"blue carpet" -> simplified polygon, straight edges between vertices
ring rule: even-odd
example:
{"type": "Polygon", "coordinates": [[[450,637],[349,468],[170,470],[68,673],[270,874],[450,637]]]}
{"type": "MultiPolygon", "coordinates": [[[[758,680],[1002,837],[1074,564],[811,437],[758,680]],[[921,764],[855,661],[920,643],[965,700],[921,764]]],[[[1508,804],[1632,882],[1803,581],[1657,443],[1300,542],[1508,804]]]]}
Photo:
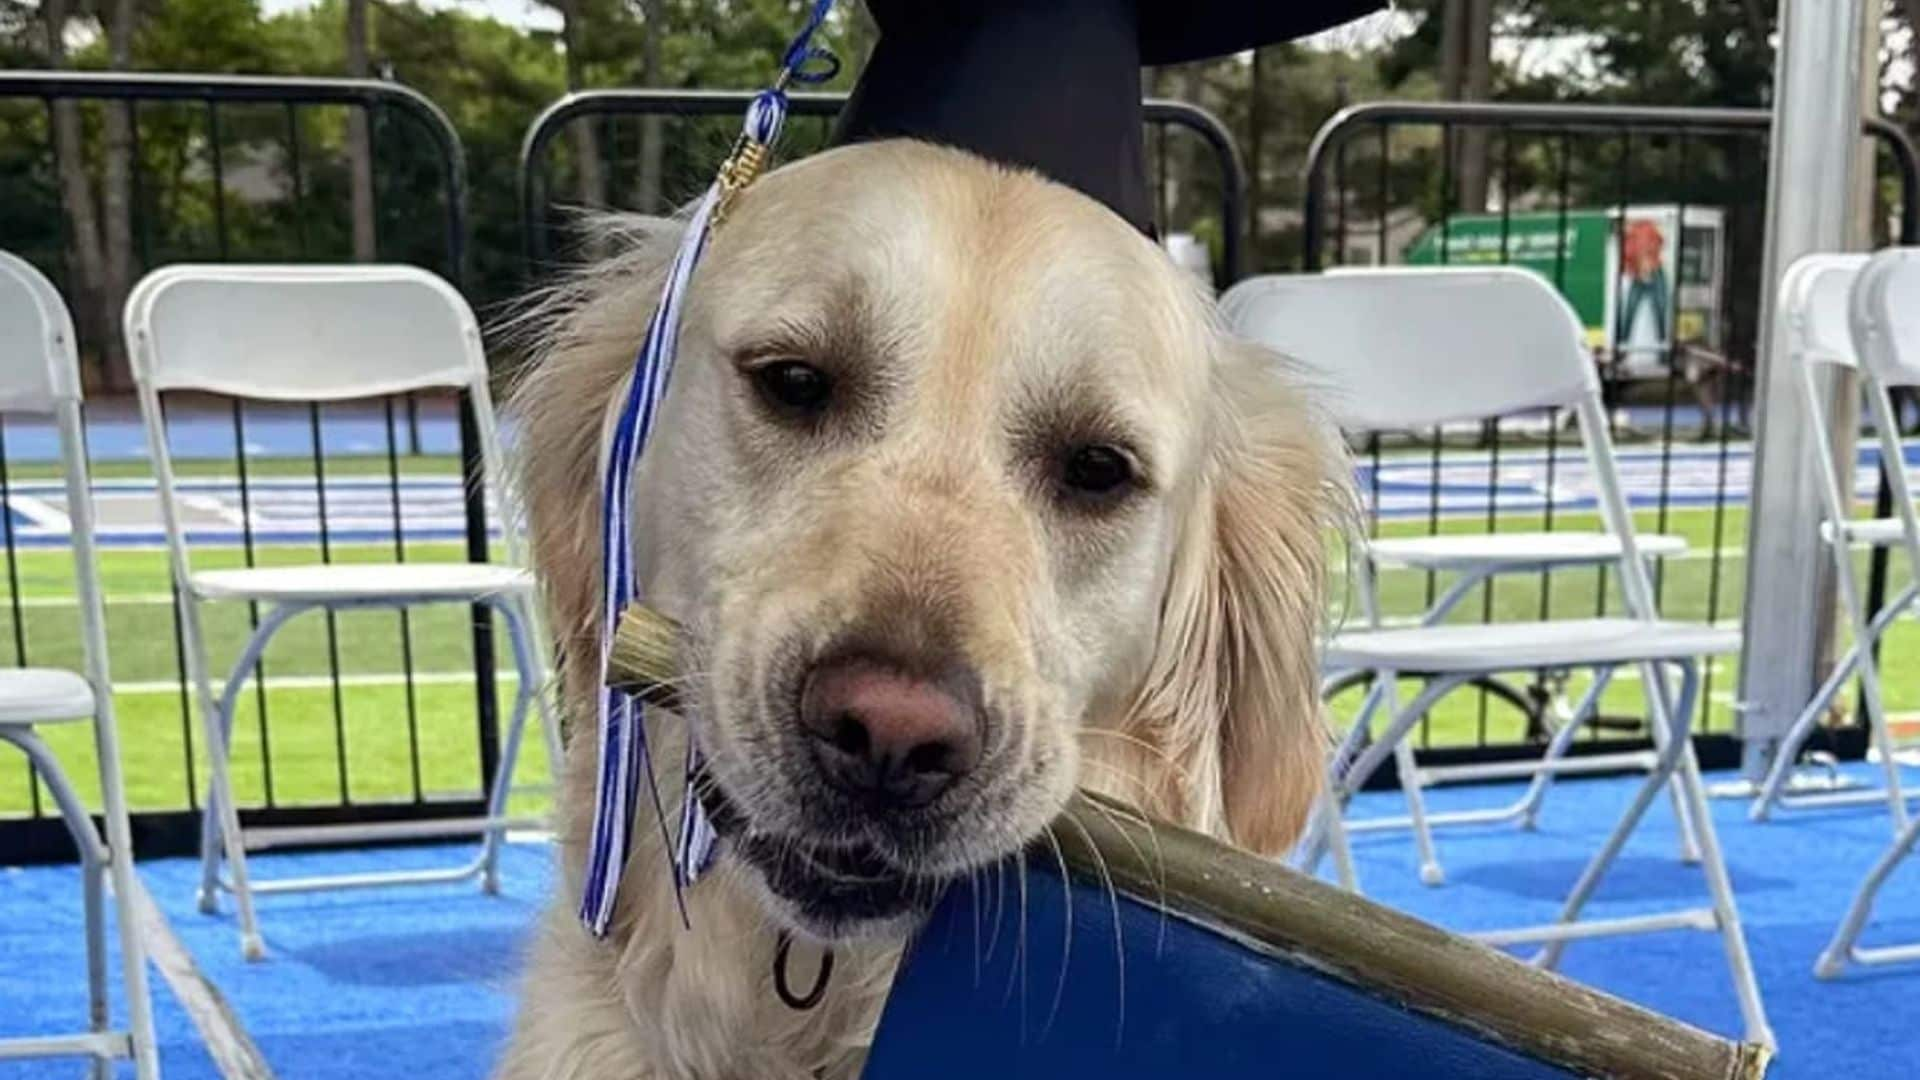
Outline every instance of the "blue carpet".
{"type": "MultiPolygon", "coordinates": [[[[1912,1078],[1920,1072],[1920,967],[1855,969],[1838,981],[1817,981],[1811,970],[1861,877],[1892,838],[1884,807],[1785,812],[1766,824],[1750,824],[1745,801],[1711,801],[1762,993],[1782,1049],[1771,1076],[1782,1078],[1912,1078]]],[[[1583,867],[1623,810],[1636,780],[1573,781],[1559,783],[1550,791],[1536,832],[1505,826],[1453,827],[1435,833],[1448,884],[1433,889],[1418,883],[1414,847],[1407,833],[1366,833],[1353,837],[1360,886],[1371,897],[1458,931],[1550,922],[1583,867]]],[[[1739,1036],[1740,1020],[1718,935],[1686,930],[1571,943],[1563,957],[1562,973],[1725,1036],[1739,1036]]],[[[1659,797],[1587,910],[1590,917],[1613,917],[1708,904],[1702,874],[1678,861],[1678,836],[1669,799],[1659,797]]],[[[1909,860],[1885,886],[1862,944],[1920,943],[1920,860],[1909,860]]],[[[1518,796],[1521,785],[1443,787],[1429,792],[1430,810],[1500,805],[1518,796]]],[[[1404,812],[1399,794],[1385,791],[1358,799],[1355,816],[1404,812]]],[[[1849,772],[1871,783],[1875,773],[1855,766],[1849,772]]],[[[1920,771],[1907,770],[1907,783],[1920,785],[1920,771]]]]}
{"type": "MultiPolygon", "coordinates": [[[[271,959],[251,966],[240,958],[231,915],[201,916],[192,907],[196,867],[183,859],[142,864],[143,877],[183,941],[230,999],[278,1074],[285,1078],[388,1077],[428,1080],[483,1077],[508,1028],[518,954],[551,880],[548,848],[513,844],[505,854],[502,896],[486,898],[472,885],[270,897],[260,903],[271,959]]],[[[1889,838],[1884,813],[1861,809],[1803,813],[1758,826],[1745,822],[1745,803],[1713,803],[1766,1000],[1783,1047],[1774,1077],[1909,1078],[1920,1061],[1920,966],[1852,973],[1836,983],[1814,980],[1810,969],[1858,879],[1889,838]]],[[[1404,834],[1370,834],[1354,838],[1361,882],[1371,896],[1458,930],[1546,920],[1626,801],[1629,780],[1584,780],[1557,785],[1536,833],[1495,826],[1443,830],[1439,845],[1450,883],[1429,889],[1415,879],[1412,845],[1404,834]]],[[[64,1030],[85,1015],[77,876],[71,867],[0,871],[0,1036],[64,1030]]],[[[1738,1018],[1717,937],[1695,931],[1573,943],[1563,969],[1575,978],[1717,1032],[1737,1034],[1738,1018]]],[[[1679,864],[1670,804],[1660,799],[1590,910],[1599,917],[1706,903],[1699,871],[1679,864]]],[[[440,865],[472,849],[453,847],[266,856],[254,864],[266,876],[440,865]]],[[[167,1077],[212,1080],[215,1071],[169,992],[155,991],[167,1077]]],[[[1884,892],[1868,944],[1920,939],[1919,863],[1902,868],[1884,892]]],[[[1440,788],[1430,796],[1436,810],[1489,804],[1515,794],[1517,787],[1440,788]]],[[[68,1078],[78,1074],[72,1061],[9,1066],[7,1077],[68,1078]]],[[[1364,795],[1358,813],[1397,812],[1397,794],[1364,795]]]]}
{"type": "MultiPolygon", "coordinates": [[[[230,899],[217,917],[199,914],[194,905],[197,863],[172,858],[141,864],[142,878],[182,942],[238,1012],[249,1034],[283,1080],[406,1077],[412,1080],[484,1077],[507,1032],[522,941],[542,905],[551,880],[549,847],[510,843],[503,853],[501,895],[485,897],[474,884],[272,896],[257,900],[270,958],[254,965],[242,960],[230,899]]],[[[78,875],[71,866],[0,872],[0,1036],[74,1030],[83,1025],[86,1009],[78,875]]],[[[257,857],[249,863],[257,877],[430,868],[465,860],[474,848],[455,845],[257,857]]],[[[217,1075],[179,1004],[156,978],[155,1003],[164,1075],[169,1079],[217,1080],[217,1075]]],[[[74,1060],[9,1064],[0,1075],[36,1080],[80,1076],[74,1060]]]]}

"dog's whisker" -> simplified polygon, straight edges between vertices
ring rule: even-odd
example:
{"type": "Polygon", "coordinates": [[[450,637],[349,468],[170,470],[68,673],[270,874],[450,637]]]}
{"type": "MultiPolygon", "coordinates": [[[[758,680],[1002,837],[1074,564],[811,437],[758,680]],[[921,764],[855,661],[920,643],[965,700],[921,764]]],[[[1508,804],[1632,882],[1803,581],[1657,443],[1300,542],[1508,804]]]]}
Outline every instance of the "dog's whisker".
{"type": "Polygon", "coordinates": [[[1159,915],[1156,953],[1163,948],[1170,908],[1167,898],[1166,865],[1158,831],[1151,817],[1137,807],[1112,807],[1089,799],[1084,803],[1103,815],[1128,842],[1135,855],[1143,859],[1149,869],[1155,888],[1155,905],[1159,915]],[[1121,825],[1122,820],[1145,832],[1152,850],[1150,859],[1132,838],[1131,831],[1121,825]],[[1136,816],[1130,818],[1119,817],[1120,809],[1126,809],[1136,816]]]}
{"type": "MultiPolygon", "coordinates": [[[[1094,858],[1096,867],[1110,906],[1110,913],[1113,923],[1118,995],[1116,1027],[1116,1047],[1120,1044],[1124,1031],[1126,1004],[1126,978],[1127,972],[1120,903],[1117,888],[1107,861],[1084,824],[1070,812],[1062,816],[1064,820],[1078,830],[1094,858]]],[[[1120,835],[1127,836],[1123,828],[1120,835]]]]}
{"type": "MultiPolygon", "coordinates": [[[[1074,905],[1071,875],[1064,853],[1051,825],[1042,829],[1042,835],[1052,850],[1060,875],[1064,923],[1059,970],[1052,1002],[1041,1031],[1042,1039],[1050,1032],[1064,997],[1073,941],[1074,905]]],[[[1111,894],[1110,878],[1108,890],[1111,894]]]]}
{"type": "Polygon", "coordinates": [[[981,908],[980,885],[984,867],[976,867],[969,870],[968,874],[973,928],[973,975],[974,987],[978,990],[981,980],[982,959],[981,954],[981,908]]]}
{"type": "Polygon", "coordinates": [[[1027,1033],[1026,924],[1028,912],[1028,882],[1025,850],[1021,849],[1014,857],[1015,869],[1014,874],[1018,900],[1013,951],[1003,1001],[1011,1001],[1017,984],[1020,993],[1019,1007],[1021,1043],[1025,1043],[1027,1033]]]}
{"type": "Polygon", "coordinates": [[[990,867],[993,881],[991,930],[986,946],[984,959],[990,962],[996,950],[1000,934],[1001,923],[1004,916],[1004,860],[993,863],[990,867]]]}

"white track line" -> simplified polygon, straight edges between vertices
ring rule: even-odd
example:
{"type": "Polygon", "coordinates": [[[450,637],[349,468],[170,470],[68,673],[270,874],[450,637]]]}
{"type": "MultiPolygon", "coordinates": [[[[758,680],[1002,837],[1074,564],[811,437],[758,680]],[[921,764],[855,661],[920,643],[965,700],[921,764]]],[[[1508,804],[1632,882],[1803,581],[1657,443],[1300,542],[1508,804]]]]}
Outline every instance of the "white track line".
{"type": "MultiPolygon", "coordinates": [[[[330,675],[293,675],[277,676],[269,673],[266,683],[268,691],[330,689],[335,682],[330,675]]],[[[115,681],[114,688],[115,695],[178,694],[182,684],[176,680],[115,681]]],[[[402,685],[408,680],[403,673],[343,674],[337,680],[342,687],[374,687],[402,685]]],[[[411,679],[415,685],[450,685],[471,684],[474,679],[473,671],[452,672],[416,672],[411,679]]],[[[510,671],[496,672],[496,681],[504,683],[517,681],[517,674],[510,671]]]]}

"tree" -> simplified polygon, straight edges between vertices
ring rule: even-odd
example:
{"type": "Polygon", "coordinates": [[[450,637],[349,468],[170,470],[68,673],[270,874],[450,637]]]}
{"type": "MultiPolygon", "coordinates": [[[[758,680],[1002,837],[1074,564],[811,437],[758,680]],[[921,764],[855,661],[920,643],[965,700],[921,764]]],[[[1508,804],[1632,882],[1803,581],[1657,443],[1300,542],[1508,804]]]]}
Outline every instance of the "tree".
{"type": "MultiPolygon", "coordinates": [[[[103,178],[97,197],[87,163],[87,134],[79,103],[65,99],[54,103],[52,135],[59,187],[68,227],[68,257],[74,280],[70,282],[85,340],[100,360],[97,376],[109,388],[125,388],[131,380],[124,347],[117,318],[133,276],[130,213],[130,129],[127,109],[111,105],[104,110],[103,178]]],[[[65,37],[76,14],[67,0],[46,0],[42,7],[47,65],[58,70],[73,67],[65,37]]],[[[109,66],[119,71],[130,67],[135,14],[131,0],[113,0],[105,23],[109,66]]]]}
{"type": "MultiPolygon", "coordinates": [[[[1465,0],[1464,31],[1463,79],[1456,95],[1458,100],[1473,102],[1489,100],[1492,87],[1491,47],[1493,20],[1492,0],[1465,0]]],[[[1458,158],[1455,167],[1458,177],[1458,206],[1469,212],[1485,211],[1488,198],[1488,132],[1483,126],[1469,125],[1461,133],[1458,158]]]]}
{"type": "Polygon", "coordinates": [[[1269,48],[1254,49],[1250,55],[1248,75],[1249,86],[1245,148],[1247,173],[1248,235],[1250,244],[1257,248],[1260,242],[1261,226],[1266,194],[1264,142],[1270,114],[1267,72],[1275,65],[1274,49],[1269,48]]]}
{"type": "MultiPolygon", "coordinates": [[[[594,120],[587,119],[575,123],[571,133],[576,159],[578,198],[583,206],[599,208],[607,205],[606,185],[601,165],[599,144],[594,120]]],[[[576,92],[587,87],[585,59],[582,54],[582,0],[554,0],[553,5],[561,16],[561,35],[568,92],[576,92]]]]}
{"type": "MultiPolygon", "coordinates": [[[[356,262],[372,262],[378,259],[373,180],[373,154],[369,118],[365,109],[350,108],[347,117],[347,149],[350,170],[353,255],[356,262]]],[[[345,0],[345,70],[350,77],[365,78],[369,76],[368,0],[345,0]]]]}
{"type": "MultiPolygon", "coordinates": [[[[1491,43],[1494,15],[1491,0],[1442,0],[1439,63],[1441,98],[1451,101],[1485,101],[1490,97],[1492,78],[1491,43]]],[[[1486,208],[1488,190],[1486,129],[1468,124],[1457,131],[1450,164],[1454,175],[1455,204],[1464,211],[1479,212],[1486,208]]]]}
{"type": "MultiPolygon", "coordinates": [[[[102,223],[105,317],[112,325],[103,338],[107,384],[119,390],[130,386],[130,368],[119,326],[119,314],[134,280],[131,194],[132,114],[129,107],[109,107],[104,110],[105,154],[102,193],[102,223]]],[[[131,68],[136,15],[133,0],[112,0],[107,26],[110,69],[122,72],[131,68]]]]}
{"type": "MultiPolygon", "coordinates": [[[[664,125],[658,116],[649,116],[642,120],[636,204],[646,212],[662,211],[662,156],[664,141],[664,125]]],[[[642,63],[639,82],[644,88],[660,87],[663,74],[662,61],[662,46],[668,31],[664,0],[640,0],[643,17],[642,63]]]]}

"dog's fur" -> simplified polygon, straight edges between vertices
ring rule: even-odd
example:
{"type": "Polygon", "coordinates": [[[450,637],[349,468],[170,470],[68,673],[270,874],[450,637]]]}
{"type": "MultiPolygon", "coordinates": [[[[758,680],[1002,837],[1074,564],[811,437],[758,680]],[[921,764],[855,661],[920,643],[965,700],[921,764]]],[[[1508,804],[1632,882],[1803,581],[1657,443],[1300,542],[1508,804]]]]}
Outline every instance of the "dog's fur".
{"type": "MultiPolygon", "coordinates": [[[[647,601],[688,627],[687,717],[650,713],[650,737],[669,820],[677,820],[678,774],[690,722],[711,764],[711,779],[759,835],[800,851],[856,841],[927,880],[963,874],[1038,838],[1077,784],[1266,854],[1293,840],[1319,788],[1324,745],[1315,682],[1329,524],[1341,511],[1344,465],[1335,441],[1276,359],[1217,332],[1203,291],[1150,243],[1090,199],[1035,176],[920,143],[885,142],[834,150],[773,172],[745,194],[713,239],[689,296],[675,377],[636,482],[637,556],[647,601]],[[824,792],[795,731],[796,680],[824,653],[875,644],[943,655],[978,680],[988,735],[981,767],[908,823],[822,814],[824,792]],[[823,419],[798,422],[768,414],[750,374],[764,357],[797,357],[833,375],[836,399],[823,419]],[[1125,446],[1140,481],[1111,504],[1075,506],[1056,482],[1061,453],[1090,441],[1125,446]]],[[[596,266],[546,301],[529,370],[513,399],[534,551],[562,661],[560,693],[572,730],[557,816],[565,880],[532,949],[517,1029],[498,1074],[506,1080],[794,1080],[855,1075],[913,910],[875,918],[795,903],[725,840],[717,866],[685,895],[692,927],[683,929],[651,805],[642,811],[610,938],[595,942],[575,920],[594,792],[600,464],[604,431],[654,304],[673,237],[658,235],[596,266]],[[838,965],[822,1005],[791,1011],[769,989],[776,927],[799,931],[798,979],[805,984],[822,941],[833,942],[838,965]]]]}

